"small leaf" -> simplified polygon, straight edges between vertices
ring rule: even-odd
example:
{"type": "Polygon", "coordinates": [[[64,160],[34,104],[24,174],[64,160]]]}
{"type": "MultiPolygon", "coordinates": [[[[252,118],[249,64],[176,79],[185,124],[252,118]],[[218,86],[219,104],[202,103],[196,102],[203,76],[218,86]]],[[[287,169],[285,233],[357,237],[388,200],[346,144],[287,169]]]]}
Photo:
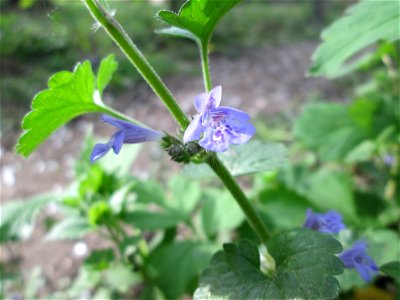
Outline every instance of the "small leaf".
{"type": "Polygon", "coordinates": [[[118,64],[113,53],[102,60],[99,67],[97,75],[97,88],[101,96],[103,93],[104,88],[108,85],[111,80],[113,73],[117,70],[118,64]]]}
{"type": "MultiPolygon", "coordinates": [[[[233,146],[224,153],[219,153],[218,156],[234,177],[237,176],[274,170],[280,167],[286,162],[287,156],[287,151],[284,145],[265,142],[256,140],[253,140],[245,144],[238,146],[233,146]]],[[[206,165],[189,164],[184,170],[184,174],[193,178],[205,178],[214,176],[214,175],[210,168],[206,165]]]]}
{"type": "Polygon", "coordinates": [[[400,284],[400,262],[398,261],[393,261],[383,265],[380,267],[380,271],[391,277],[393,277],[398,284],[400,284]]]}
{"type": "MultiPolygon", "coordinates": [[[[48,84],[49,88],[38,93],[34,98],[32,102],[32,111],[25,116],[22,123],[22,128],[26,131],[19,139],[16,146],[16,152],[24,156],[28,156],[56,130],[77,116],[88,113],[101,112],[106,113],[110,110],[95,98],[95,92],[96,84],[94,75],[89,60],[77,65],[73,73],[65,71],[57,73],[50,78],[48,84]]],[[[100,73],[101,77],[100,82],[102,90],[111,74],[112,68],[112,60],[109,56],[100,73]]]]}
{"type": "Polygon", "coordinates": [[[161,288],[167,299],[176,299],[184,293],[192,293],[197,285],[198,277],[209,261],[213,253],[217,250],[217,246],[213,244],[190,241],[182,241],[180,242],[175,242],[172,244],[167,244],[155,249],[150,255],[149,260],[149,266],[154,272],[154,282],[161,288]]]}
{"type": "Polygon", "coordinates": [[[347,9],[346,15],[338,20],[322,33],[322,38],[323,42],[315,52],[312,57],[313,63],[309,71],[312,76],[319,76],[336,77],[346,73],[349,70],[353,70],[355,65],[363,61],[363,58],[352,63],[351,65],[343,67],[344,62],[352,56],[364,48],[380,40],[387,40],[391,41],[399,39],[398,21],[400,16],[399,1],[361,1],[347,9]]]}
{"type": "Polygon", "coordinates": [[[341,244],[329,235],[303,229],[286,230],[273,237],[268,244],[269,252],[275,260],[276,266],[275,273],[272,278],[263,273],[260,268],[260,255],[257,246],[246,240],[240,241],[238,245],[232,244],[225,244],[223,250],[216,253],[213,257],[209,267],[201,274],[200,285],[194,295],[194,299],[331,299],[335,298],[340,291],[338,283],[334,276],[343,272],[343,263],[334,255],[342,250],[341,244]]]}
{"type": "Polygon", "coordinates": [[[91,229],[86,219],[81,217],[69,217],[56,224],[46,236],[46,240],[58,240],[77,239],[82,237],[91,231],[91,229]]]}
{"type": "Polygon", "coordinates": [[[164,34],[169,34],[177,36],[182,36],[196,40],[196,39],[200,40],[202,44],[207,44],[214,30],[216,25],[223,15],[228,11],[242,0],[226,0],[222,1],[208,0],[188,0],[181,8],[178,14],[170,11],[163,10],[158,12],[156,17],[174,27],[160,31],[164,34]]]}
{"type": "Polygon", "coordinates": [[[0,243],[16,240],[27,237],[23,232],[27,227],[32,227],[38,214],[43,210],[46,205],[55,200],[54,196],[48,195],[41,195],[20,201],[12,202],[2,205],[0,212],[0,243]]]}

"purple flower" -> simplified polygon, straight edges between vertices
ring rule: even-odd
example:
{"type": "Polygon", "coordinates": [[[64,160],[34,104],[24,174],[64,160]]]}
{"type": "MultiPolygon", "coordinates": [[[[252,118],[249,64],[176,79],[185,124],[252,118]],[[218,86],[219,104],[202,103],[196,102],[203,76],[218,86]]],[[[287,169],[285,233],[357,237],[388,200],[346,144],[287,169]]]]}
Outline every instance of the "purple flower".
{"type": "Polygon", "coordinates": [[[194,103],[196,109],[199,113],[194,118],[186,130],[183,139],[186,144],[191,141],[200,140],[199,145],[207,150],[215,152],[223,152],[227,150],[230,144],[242,144],[247,142],[255,133],[255,128],[252,124],[248,123],[250,116],[244,112],[230,107],[219,106],[221,99],[221,94],[222,90],[221,86],[217,86],[208,93],[201,94],[196,97],[194,103]]]}
{"type": "Polygon", "coordinates": [[[115,154],[119,153],[122,147],[123,143],[132,143],[130,144],[140,143],[148,141],[156,141],[161,139],[163,135],[162,133],[148,128],[143,127],[105,115],[103,115],[102,120],[120,129],[115,133],[112,136],[108,143],[105,144],[101,143],[95,145],[90,156],[90,160],[92,163],[107,154],[110,149],[112,148],[115,154]]]}
{"type": "Polygon", "coordinates": [[[355,268],[363,279],[367,282],[371,281],[372,277],[377,273],[379,269],[373,259],[366,253],[367,247],[367,243],[364,241],[356,241],[352,248],[346,250],[342,252],[339,256],[346,268],[355,268]]]}
{"type": "Polygon", "coordinates": [[[345,229],[345,225],[343,223],[341,214],[335,211],[329,211],[325,213],[315,213],[309,208],[306,213],[306,220],[303,227],[315,230],[326,233],[338,233],[340,230],[345,229]]]}

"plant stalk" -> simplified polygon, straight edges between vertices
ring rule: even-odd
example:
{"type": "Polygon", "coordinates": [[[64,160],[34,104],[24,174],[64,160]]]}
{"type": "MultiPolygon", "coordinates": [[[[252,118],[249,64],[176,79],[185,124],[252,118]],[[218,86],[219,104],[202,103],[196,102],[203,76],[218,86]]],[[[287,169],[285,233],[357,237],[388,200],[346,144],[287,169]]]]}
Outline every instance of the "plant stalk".
{"type": "Polygon", "coordinates": [[[198,43],[199,45],[201,57],[201,61],[202,69],[204,84],[206,92],[210,91],[212,87],[211,78],[209,69],[208,54],[208,42],[199,41],[198,43]]]}
{"type": "Polygon", "coordinates": [[[224,165],[215,154],[213,154],[206,157],[206,162],[218,176],[221,180],[225,186],[230,192],[233,196],[243,211],[247,218],[247,220],[253,228],[262,242],[265,244],[269,239],[271,235],[269,231],[265,226],[263,222],[258,214],[255,210],[242,190],[234,178],[224,165]]]}
{"type": "Polygon", "coordinates": [[[168,89],[155,71],[121,26],[98,2],[98,0],[82,0],[96,21],[104,28],[107,33],[127,57],[129,60],[146,81],[155,93],[163,102],[175,120],[184,131],[189,124],[189,120],[181,109],[168,89]]]}

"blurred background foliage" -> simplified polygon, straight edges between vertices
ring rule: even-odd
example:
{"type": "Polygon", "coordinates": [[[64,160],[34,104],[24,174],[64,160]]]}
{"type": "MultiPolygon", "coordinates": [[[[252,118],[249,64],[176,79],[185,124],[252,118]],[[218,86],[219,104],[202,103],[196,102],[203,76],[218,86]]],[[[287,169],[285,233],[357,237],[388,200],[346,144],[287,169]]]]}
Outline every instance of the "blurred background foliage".
{"type": "MultiPolygon", "coordinates": [[[[73,180],[63,193],[38,196],[19,202],[12,201],[2,210],[0,226],[1,244],[7,246],[27,240],[31,235],[36,220],[50,203],[57,204],[59,214],[42,217],[46,240],[82,240],[90,234],[99,236],[107,244],[86,254],[80,267],[72,277],[54,279],[51,285],[38,268],[29,275],[18,269],[18,260],[1,264],[3,297],[62,299],[72,298],[185,299],[196,289],[199,272],[206,267],[210,258],[223,241],[243,238],[256,240],[241,211],[228,193],[204,172],[185,169],[181,175],[170,176],[162,183],[138,178],[130,174],[129,167],[137,158],[140,147],[133,147],[118,156],[107,156],[98,164],[89,164],[87,157],[95,142],[88,136],[79,157],[75,162],[73,180]],[[189,178],[206,174],[202,180],[189,178]]],[[[373,55],[356,67],[357,71],[341,80],[345,89],[351,81],[352,88],[345,100],[339,103],[310,98],[307,104],[300,103],[299,114],[289,120],[279,115],[270,120],[256,119],[257,138],[287,145],[289,161],[283,168],[240,178],[255,206],[266,223],[276,232],[283,229],[302,226],[307,208],[322,212],[333,208],[342,214],[348,227],[337,237],[346,249],[361,237],[369,242],[369,254],[380,265],[399,259],[398,228],[400,212],[399,161],[399,41],[380,41],[370,49],[373,55]]],[[[44,0],[36,1],[1,1],[1,71],[2,131],[17,130],[22,114],[26,112],[33,95],[46,86],[47,78],[55,72],[70,68],[78,60],[89,59],[96,68],[101,58],[112,52],[119,56],[119,68],[111,85],[111,92],[116,95],[139,83],[139,77],[103,32],[93,33],[97,30],[79,1],[44,0]]],[[[331,1],[320,7],[322,1],[299,1],[293,2],[248,0],[239,5],[223,18],[216,31],[212,44],[213,53],[236,58],[246,49],[301,40],[319,40],[320,31],[339,16],[350,2],[331,1]]],[[[190,41],[160,37],[153,33],[160,25],[152,19],[160,8],[179,8],[179,1],[156,3],[132,0],[129,4],[116,1],[112,3],[117,17],[163,77],[178,74],[199,76],[197,50],[190,41]],[[140,10],[135,19],[131,17],[134,10],[140,10]]],[[[366,295],[379,299],[395,299],[399,281],[382,273],[369,285],[363,282],[354,270],[348,270],[338,277],[342,290],[340,299],[366,299],[366,295]]]]}
{"type": "MultiPolygon", "coordinates": [[[[111,93],[118,94],[140,82],[140,78],[106,34],[96,26],[80,1],[50,0],[7,0],[0,2],[1,13],[0,24],[0,55],[2,79],[0,83],[2,109],[1,116],[3,133],[19,129],[19,119],[28,111],[33,95],[46,87],[47,80],[55,71],[68,70],[79,60],[89,59],[96,68],[101,58],[115,51],[119,65],[119,71],[114,77],[111,86],[111,93]]],[[[241,55],[245,48],[259,47],[270,44],[276,44],[307,39],[317,40],[321,29],[338,15],[346,5],[337,1],[326,3],[321,7],[321,1],[305,1],[291,2],[248,0],[242,3],[223,18],[217,29],[213,39],[212,52],[234,58],[241,55]]],[[[188,76],[199,75],[197,50],[190,41],[179,39],[168,39],[153,32],[163,25],[153,19],[159,9],[171,9],[176,11],[184,1],[175,0],[165,1],[128,0],[109,2],[116,13],[117,18],[151,62],[159,74],[164,78],[170,75],[179,74],[188,76]]],[[[106,8],[110,4],[104,1],[106,8]]]]}

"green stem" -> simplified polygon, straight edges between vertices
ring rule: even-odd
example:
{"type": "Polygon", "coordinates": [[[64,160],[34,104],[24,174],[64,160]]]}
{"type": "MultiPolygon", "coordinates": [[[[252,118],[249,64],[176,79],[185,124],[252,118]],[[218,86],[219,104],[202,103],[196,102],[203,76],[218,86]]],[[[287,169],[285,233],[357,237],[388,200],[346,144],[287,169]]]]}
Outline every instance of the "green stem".
{"type": "Polygon", "coordinates": [[[201,61],[202,69],[204,84],[206,92],[210,91],[212,87],[211,78],[209,69],[208,54],[208,41],[204,42],[202,41],[198,41],[199,45],[201,57],[201,61]]]}
{"type": "Polygon", "coordinates": [[[82,0],[85,4],[94,18],[105,30],[111,38],[123,52],[153,90],[158,97],[162,100],[171,114],[182,129],[186,129],[189,123],[189,121],[181,109],[168,89],[155,71],[140,51],[132,41],[117,21],[99,4],[97,0],[82,0]]]}
{"type": "Polygon", "coordinates": [[[269,239],[271,235],[269,231],[265,226],[259,215],[257,213],[234,178],[215,154],[213,154],[206,157],[206,162],[218,176],[226,187],[231,193],[245,214],[247,218],[247,220],[253,228],[262,242],[265,244],[269,239]]]}

